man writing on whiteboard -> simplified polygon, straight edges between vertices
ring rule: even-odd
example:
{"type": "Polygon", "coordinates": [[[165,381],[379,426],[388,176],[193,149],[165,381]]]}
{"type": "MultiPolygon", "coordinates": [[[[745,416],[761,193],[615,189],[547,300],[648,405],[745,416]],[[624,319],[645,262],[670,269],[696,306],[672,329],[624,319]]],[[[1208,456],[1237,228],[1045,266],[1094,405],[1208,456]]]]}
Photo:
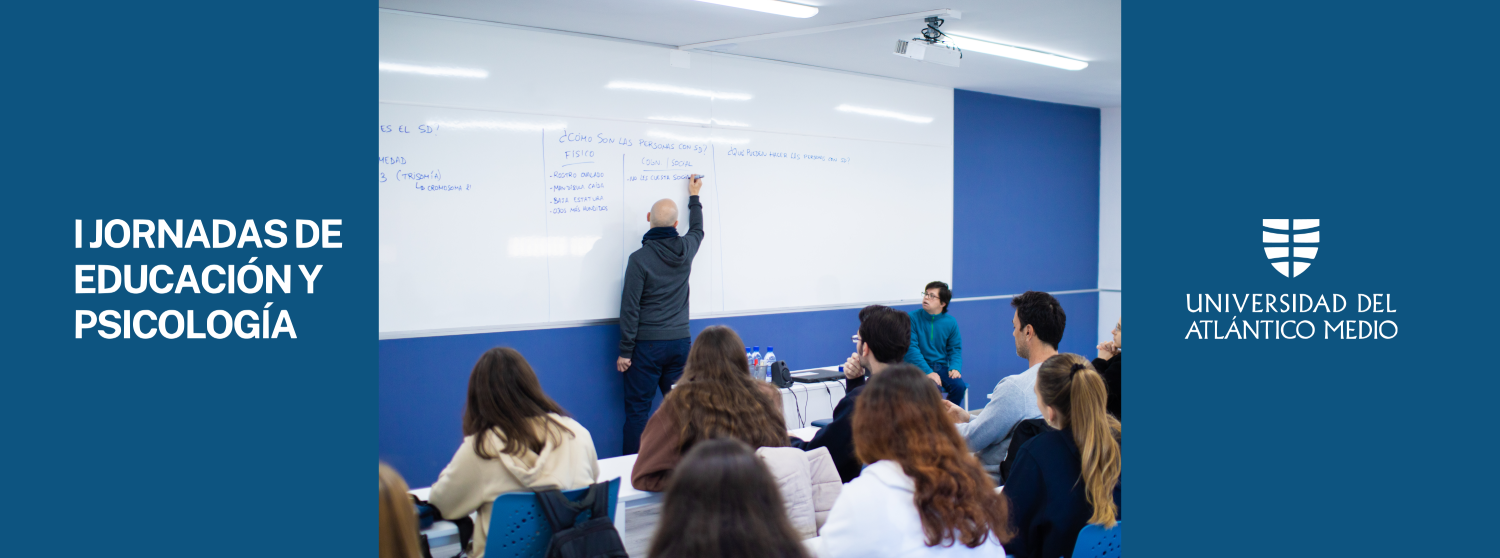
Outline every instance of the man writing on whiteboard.
{"type": "Polygon", "coordinates": [[[625,274],[620,313],[621,336],[616,367],[624,376],[624,401],[625,415],[623,454],[638,454],[641,434],[649,418],[650,406],[658,388],[664,397],[681,376],[691,342],[689,326],[689,280],[692,262],[704,237],[701,204],[698,196],[702,186],[702,176],[692,174],[689,179],[689,231],[680,237],[677,231],[678,207],[672,199],[661,199],[654,204],[647,216],[652,228],[643,236],[641,248],[630,255],[625,274]]]}

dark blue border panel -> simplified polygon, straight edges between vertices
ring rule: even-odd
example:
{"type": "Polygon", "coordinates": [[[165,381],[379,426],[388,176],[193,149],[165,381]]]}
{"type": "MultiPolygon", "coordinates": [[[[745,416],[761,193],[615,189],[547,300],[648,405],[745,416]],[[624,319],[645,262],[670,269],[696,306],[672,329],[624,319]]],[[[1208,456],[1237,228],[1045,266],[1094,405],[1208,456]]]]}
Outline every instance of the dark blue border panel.
{"type": "Polygon", "coordinates": [[[41,2],[6,4],[3,44],[7,182],[0,221],[0,291],[7,295],[0,336],[0,472],[11,507],[3,522],[0,557],[71,554],[166,557],[371,556],[377,551],[372,418],[377,360],[378,207],[365,162],[375,151],[377,12],[366,2],[230,3],[170,2],[41,2]],[[262,241],[272,240],[266,222],[298,220],[338,219],[341,247],[160,247],[75,247],[75,219],[91,240],[95,220],[183,220],[185,236],[196,219],[212,230],[213,220],[254,221],[262,241]],[[75,311],[193,314],[194,331],[205,334],[212,311],[288,314],[297,336],[196,338],[185,331],[166,339],[161,320],[147,318],[130,338],[102,338],[103,325],[75,334],[75,311]],[[168,266],[160,281],[170,286],[190,264],[201,287],[174,292],[76,292],[76,265],[136,266],[168,266]],[[208,265],[245,267],[254,257],[254,266],[291,267],[290,292],[194,292],[210,284],[208,265]],[[310,294],[297,266],[322,267],[310,294]]]}
{"type": "MultiPolygon", "coordinates": [[[[621,378],[613,368],[618,332],[617,325],[596,326],[380,341],[379,386],[379,457],[398,468],[414,487],[430,485],[451,458],[462,438],[460,424],[469,374],[480,353],[494,346],[511,346],[522,352],[536,371],[545,390],[591,432],[600,459],[620,455],[623,415],[621,378]]],[[[840,364],[853,352],[850,338],[858,329],[857,309],[823,311],[695,320],[690,325],[694,336],[710,325],[726,325],[735,329],[747,344],[776,347],[777,356],[795,369],[840,364]]],[[[1015,355],[1009,299],[953,303],[949,310],[958,320],[966,345],[964,372],[974,390],[969,405],[979,409],[999,378],[1026,370],[1027,363],[1015,355]]],[[[1097,293],[1059,295],[1069,320],[1061,349],[1091,357],[1097,310],[1097,293]]],[[[905,312],[918,308],[914,305],[898,307],[905,312]]]]}
{"type": "Polygon", "coordinates": [[[1015,294],[1030,290],[1060,291],[1096,288],[1098,274],[1100,109],[1035,101],[962,90],[954,90],[954,200],[953,273],[955,296],[966,297],[1015,294]]]}

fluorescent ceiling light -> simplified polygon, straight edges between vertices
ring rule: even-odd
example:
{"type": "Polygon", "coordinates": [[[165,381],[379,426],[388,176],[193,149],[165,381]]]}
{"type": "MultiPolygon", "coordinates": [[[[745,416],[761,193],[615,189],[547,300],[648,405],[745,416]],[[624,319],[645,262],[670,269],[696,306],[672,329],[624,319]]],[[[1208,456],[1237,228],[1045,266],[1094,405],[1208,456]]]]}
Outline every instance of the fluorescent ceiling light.
{"type": "Polygon", "coordinates": [[[448,77],[487,78],[488,72],[482,69],[477,69],[446,67],[423,66],[380,62],[379,67],[380,71],[411,73],[426,75],[448,77]]]}
{"type": "Polygon", "coordinates": [[[1044,52],[1001,44],[947,33],[947,42],[963,50],[979,52],[1073,71],[1080,70],[1089,66],[1087,62],[1068,58],[1044,52]]]}
{"type": "Polygon", "coordinates": [[[897,119],[909,122],[926,124],[932,122],[933,118],[929,117],[909,115],[890,111],[853,106],[845,104],[837,106],[836,110],[873,116],[897,119]]]}
{"type": "Polygon", "coordinates": [[[691,137],[681,136],[656,130],[652,130],[647,133],[648,136],[676,141],[692,143],[739,144],[749,143],[749,139],[739,138],[728,138],[715,136],[709,137],[691,137]]]}
{"type": "Polygon", "coordinates": [[[799,18],[808,18],[817,14],[820,10],[816,7],[775,0],[697,0],[702,2],[792,17],[799,18]]]}
{"type": "Polygon", "coordinates": [[[748,124],[714,119],[700,119],[685,117],[668,117],[652,116],[647,119],[654,120],[687,123],[705,125],[713,125],[743,127],[748,127],[748,124]]]}
{"type": "Polygon", "coordinates": [[[711,98],[709,99],[738,100],[749,100],[753,97],[748,94],[719,92],[667,85],[635,82],[621,82],[615,81],[607,84],[607,89],[624,89],[668,93],[711,98]]]}

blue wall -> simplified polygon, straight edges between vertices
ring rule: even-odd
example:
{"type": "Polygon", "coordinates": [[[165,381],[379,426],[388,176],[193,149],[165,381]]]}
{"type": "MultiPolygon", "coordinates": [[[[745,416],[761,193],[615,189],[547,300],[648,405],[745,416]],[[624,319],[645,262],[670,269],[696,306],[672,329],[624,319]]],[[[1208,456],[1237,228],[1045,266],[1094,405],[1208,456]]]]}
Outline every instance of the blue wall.
{"type": "MultiPolygon", "coordinates": [[[[1014,294],[1029,290],[1051,291],[1089,289],[1097,287],[1100,110],[955,90],[954,231],[954,283],[956,298],[1014,294]]],[[[412,486],[430,486],[461,442],[460,422],[469,372],[480,354],[493,346],[511,346],[523,353],[537,371],[545,390],[590,430],[601,458],[620,454],[623,415],[621,374],[614,371],[619,326],[597,326],[379,341],[379,457],[399,470],[412,486]]],[[[849,338],[857,328],[857,309],[694,320],[692,334],[719,323],[734,328],[747,343],[776,347],[777,356],[796,369],[840,363],[853,351],[849,338]]],[[[965,341],[965,375],[972,387],[971,406],[979,408],[999,378],[1025,370],[1027,363],[1015,355],[1009,299],[955,302],[949,310],[959,321],[965,341]]],[[[1097,293],[1058,295],[1069,318],[1061,349],[1092,357],[1097,319],[1097,293]]]]}
{"type": "MultiPolygon", "coordinates": [[[[953,274],[956,297],[993,296],[1035,290],[1057,291],[1097,288],[1098,272],[1100,138],[1100,109],[1027,100],[975,92],[955,90],[953,274]]],[[[1096,328],[1096,324],[1076,323],[1078,328],[1096,328]]]]}

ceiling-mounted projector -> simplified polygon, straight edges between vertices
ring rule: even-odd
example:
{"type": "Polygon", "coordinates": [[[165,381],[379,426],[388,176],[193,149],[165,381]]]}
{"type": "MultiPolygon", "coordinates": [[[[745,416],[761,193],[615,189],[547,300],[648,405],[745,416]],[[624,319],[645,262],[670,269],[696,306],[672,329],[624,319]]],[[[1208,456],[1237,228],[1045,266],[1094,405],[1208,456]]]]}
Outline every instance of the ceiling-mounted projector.
{"type": "Polygon", "coordinates": [[[961,52],[957,49],[940,43],[932,44],[927,44],[921,41],[897,40],[894,51],[895,55],[936,64],[953,67],[960,67],[961,52]]]}
{"type": "MultiPolygon", "coordinates": [[[[926,26],[920,30],[921,37],[905,40],[898,40],[895,46],[894,54],[900,56],[951,67],[959,67],[963,52],[957,48],[948,46],[944,40],[947,36],[940,29],[944,22],[942,18],[934,16],[925,18],[926,26]]],[[[955,12],[949,15],[956,18],[960,15],[955,12]]]]}

